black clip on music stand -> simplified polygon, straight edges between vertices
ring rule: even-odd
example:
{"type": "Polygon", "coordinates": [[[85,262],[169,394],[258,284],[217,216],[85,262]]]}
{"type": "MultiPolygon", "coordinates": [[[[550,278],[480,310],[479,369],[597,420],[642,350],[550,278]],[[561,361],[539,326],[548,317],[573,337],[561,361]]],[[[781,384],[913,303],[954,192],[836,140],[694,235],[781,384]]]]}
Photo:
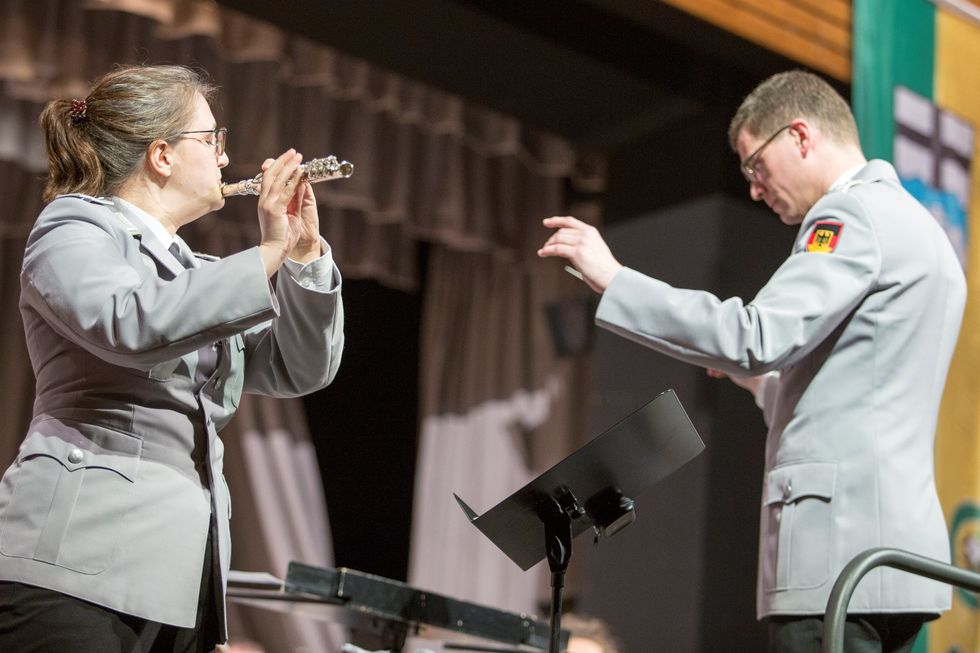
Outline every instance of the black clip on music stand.
{"type": "Polygon", "coordinates": [[[674,472],[701,452],[704,444],[673,391],[668,390],[598,436],[479,517],[459,496],[453,495],[471,522],[525,572],[546,556],[549,562],[552,590],[550,644],[549,653],[559,653],[561,603],[565,572],[571,556],[572,539],[591,527],[603,536],[610,537],[635,520],[634,497],[674,472]]]}

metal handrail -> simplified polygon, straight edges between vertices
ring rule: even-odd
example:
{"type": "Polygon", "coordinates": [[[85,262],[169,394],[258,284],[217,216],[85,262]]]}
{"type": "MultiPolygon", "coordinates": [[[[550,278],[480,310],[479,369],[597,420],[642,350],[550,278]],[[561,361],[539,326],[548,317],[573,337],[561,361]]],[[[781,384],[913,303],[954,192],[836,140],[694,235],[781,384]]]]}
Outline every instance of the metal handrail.
{"type": "Polygon", "coordinates": [[[829,598],[825,615],[822,648],[823,653],[843,653],[843,638],[847,607],[858,583],[869,572],[878,566],[886,566],[977,592],[980,592],[980,573],[971,571],[902,550],[887,548],[874,548],[859,554],[846,565],[838,577],[829,598]]]}

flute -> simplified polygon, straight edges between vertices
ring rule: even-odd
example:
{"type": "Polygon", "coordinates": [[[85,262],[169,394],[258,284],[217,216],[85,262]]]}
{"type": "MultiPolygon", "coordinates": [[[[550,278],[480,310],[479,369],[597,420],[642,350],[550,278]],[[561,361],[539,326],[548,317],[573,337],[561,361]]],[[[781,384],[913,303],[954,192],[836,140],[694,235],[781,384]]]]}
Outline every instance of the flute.
{"type": "MultiPolygon", "coordinates": [[[[299,169],[303,172],[299,180],[314,183],[335,179],[350,177],[353,171],[353,165],[347,161],[339,161],[333,154],[325,157],[312,159],[300,165],[299,169]]],[[[255,177],[234,183],[222,183],[221,192],[223,197],[227,197],[239,195],[259,195],[260,186],[263,175],[260,171],[255,177]]]]}

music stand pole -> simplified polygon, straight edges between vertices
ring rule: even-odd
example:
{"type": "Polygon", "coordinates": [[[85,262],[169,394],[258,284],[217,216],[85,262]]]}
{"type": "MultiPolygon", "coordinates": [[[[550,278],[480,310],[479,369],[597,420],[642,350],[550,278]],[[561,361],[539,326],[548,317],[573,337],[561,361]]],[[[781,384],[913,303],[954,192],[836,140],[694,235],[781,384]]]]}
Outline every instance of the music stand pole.
{"type": "Polygon", "coordinates": [[[551,601],[549,653],[559,653],[559,647],[561,628],[562,597],[566,570],[571,556],[572,544],[572,521],[570,515],[553,499],[543,505],[541,518],[545,526],[545,548],[551,574],[552,597],[551,601]]]}

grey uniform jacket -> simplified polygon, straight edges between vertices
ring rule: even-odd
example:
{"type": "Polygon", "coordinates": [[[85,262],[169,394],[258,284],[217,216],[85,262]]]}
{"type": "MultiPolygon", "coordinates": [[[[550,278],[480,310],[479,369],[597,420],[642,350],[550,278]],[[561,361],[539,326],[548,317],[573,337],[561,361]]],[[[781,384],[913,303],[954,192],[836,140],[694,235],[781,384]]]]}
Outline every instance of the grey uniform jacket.
{"type": "MultiPolygon", "coordinates": [[[[948,241],[933,217],[902,188],[891,165],[874,159],[847,182],[830,189],[805,216],[792,253],[750,303],[734,298],[723,301],[706,292],[677,289],[626,268],[618,273],[602,297],[597,314],[598,324],[644,345],[689,362],[741,375],[780,372],[767,389],[765,407],[769,427],[762,494],[757,601],[757,615],[823,613],[836,576],[853,556],[872,547],[897,547],[948,562],[949,542],[935,486],[933,448],[938,408],[965,304],[965,278],[948,241]]],[[[877,570],[863,580],[849,605],[852,612],[938,612],[950,607],[949,587],[894,570],[877,570]]]]}
{"type": "MultiPolygon", "coordinates": [[[[33,418],[15,461],[0,480],[0,578],[57,590],[130,615],[183,627],[194,626],[204,555],[212,555],[223,589],[229,564],[231,504],[222,473],[223,446],[216,433],[233,415],[243,390],[278,396],[299,395],[327,385],[336,373],[344,342],[339,273],[328,255],[305,266],[288,261],[271,288],[256,247],[218,261],[192,258],[184,243],[187,270],[146,227],[140,216],[124,204],[85,196],[60,196],[43,209],[29,237],[21,275],[21,312],[37,386],[33,418]],[[208,531],[214,529],[214,551],[206,551],[208,531]]],[[[224,593],[218,593],[219,618],[224,628],[224,593]]]]}

